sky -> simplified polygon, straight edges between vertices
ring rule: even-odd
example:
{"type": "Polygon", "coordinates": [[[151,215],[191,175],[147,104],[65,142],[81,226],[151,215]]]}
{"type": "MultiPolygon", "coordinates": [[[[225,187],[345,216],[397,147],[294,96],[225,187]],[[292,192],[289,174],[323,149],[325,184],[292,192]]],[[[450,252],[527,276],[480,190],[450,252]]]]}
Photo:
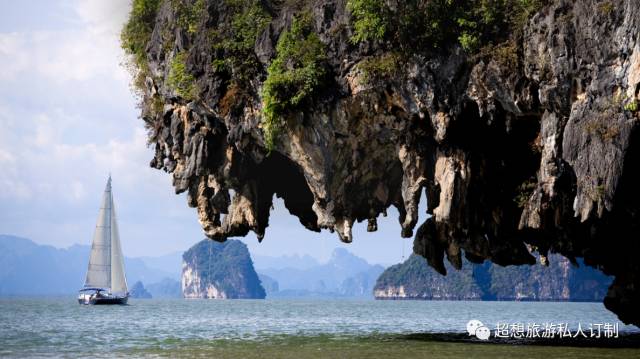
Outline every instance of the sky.
{"type": "MultiPolygon", "coordinates": [[[[147,146],[145,131],[130,86],[130,75],[122,65],[125,58],[119,46],[119,31],[127,17],[130,0],[3,0],[0,15],[0,234],[12,234],[62,248],[75,244],[89,245],[94,231],[101,196],[108,174],[112,173],[114,193],[124,254],[128,256],[157,256],[185,250],[204,238],[195,211],[187,206],[185,195],[175,195],[169,174],[148,167],[154,151],[147,146]]],[[[305,230],[280,201],[275,204],[265,238],[260,245],[253,234],[242,239],[253,254],[271,256],[308,254],[322,261],[327,259],[335,247],[343,247],[373,263],[394,264],[411,252],[412,239],[400,239],[396,210],[390,209],[388,217],[379,219],[379,232],[366,234],[366,223],[355,224],[353,244],[342,244],[336,235],[325,231],[320,234],[305,230]]],[[[425,201],[423,197],[420,213],[424,217],[425,201]]]]}

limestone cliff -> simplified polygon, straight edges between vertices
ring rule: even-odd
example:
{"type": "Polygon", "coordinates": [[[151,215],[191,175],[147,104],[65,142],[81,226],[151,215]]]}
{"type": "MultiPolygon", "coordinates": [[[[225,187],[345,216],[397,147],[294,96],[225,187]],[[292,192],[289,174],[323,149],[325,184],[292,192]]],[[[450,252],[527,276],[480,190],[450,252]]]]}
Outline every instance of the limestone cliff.
{"type": "Polygon", "coordinates": [[[255,271],[246,245],[239,240],[230,240],[224,243],[219,243],[207,240],[203,240],[184,253],[182,271],[182,292],[184,298],[229,299],[265,299],[265,292],[255,271]]]}
{"type": "MultiPolygon", "coordinates": [[[[611,282],[611,278],[606,276],[594,269],[583,265],[573,266],[567,258],[554,254],[549,257],[550,266],[516,266],[502,267],[489,262],[482,264],[473,264],[463,259],[463,268],[459,271],[452,271],[444,278],[434,270],[424,265],[424,258],[413,255],[403,263],[389,267],[379,278],[374,289],[374,296],[378,299],[479,300],[551,301],[602,301],[611,282]]],[[[451,268],[451,264],[445,264],[446,268],[451,268]]]]}
{"type": "Polygon", "coordinates": [[[351,227],[366,219],[370,232],[377,229],[376,218],[392,205],[398,209],[402,237],[413,236],[421,193],[426,190],[429,218],[417,228],[413,249],[439,272],[445,274],[444,258],[460,270],[463,255],[474,264],[487,260],[503,265],[535,263],[534,251],[546,264],[548,253],[560,253],[571,261],[583,256],[585,263],[616,277],[603,302],[625,322],[640,324],[640,270],[639,251],[639,162],[640,20],[636,0],[442,1],[270,0],[135,0],[130,20],[123,33],[123,45],[132,58],[150,143],[157,152],[150,165],[171,173],[176,193],[188,192],[188,205],[195,207],[207,237],[221,241],[253,231],[261,239],[267,227],[273,196],[282,197],[289,212],[311,231],[334,230],[343,242],[353,241],[351,227]]]}

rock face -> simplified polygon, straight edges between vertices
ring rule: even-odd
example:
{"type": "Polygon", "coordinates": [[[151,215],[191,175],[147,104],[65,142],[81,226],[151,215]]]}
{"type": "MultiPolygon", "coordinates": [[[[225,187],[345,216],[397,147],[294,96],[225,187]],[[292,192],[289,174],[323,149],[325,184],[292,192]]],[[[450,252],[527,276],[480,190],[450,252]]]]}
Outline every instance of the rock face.
{"type": "Polygon", "coordinates": [[[133,286],[131,289],[129,294],[131,298],[146,299],[151,299],[152,295],[146,290],[142,282],[141,281],[137,281],[133,286]]]}
{"type": "MultiPolygon", "coordinates": [[[[374,289],[375,299],[417,299],[440,300],[505,300],[528,301],[602,301],[612,280],[596,270],[585,266],[575,267],[565,257],[555,254],[549,256],[550,266],[515,266],[503,267],[487,262],[483,264],[474,264],[465,260],[461,271],[451,271],[445,278],[429,267],[424,266],[424,258],[413,255],[405,262],[388,268],[379,278],[374,289]]],[[[450,264],[445,264],[447,269],[453,269],[450,264]]]]}
{"type": "Polygon", "coordinates": [[[353,240],[351,229],[355,223],[367,220],[369,231],[377,230],[376,218],[390,206],[398,208],[402,237],[413,236],[421,191],[427,191],[429,218],[416,229],[413,252],[426,258],[429,265],[445,274],[445,256],[454,269],[462,268],[462,255],[475,264],[488,260],[502,265],[535,263],[534,251],[546,264],[548,253],[560,253],[571,261],[583,256],[584,263],[616,277],[603,303],[626,323],[640,324],[640,260],[639,175],[640,147],[637,102],[640,89],[640,21],[636,0],[585,1],[553,0],[534,13],[504,45],[484,54],[470,55],[456,44],[412,52],[395,62],[393,42],[372,40],[355,44],[353,20],[344,0],[292,1],[244,1],[263,8],[269,19],[241,58],[254,65],[244,73],[224,38],[236,24],[231,1],[181,1],[200,5],[197,19],[181,16],[173,1],[160,1],[143,54],[142,115],[149,129],[149,141],[157,153],[150,165],[171,173],[176,193],[188,192],[188,204],[195,208],[207,237],[220,241],[254,231],[261,240],[268,225],[273,195],[283,198],[286,207],[309,231],[334,230],[345,243],[353,240]],[[311,15],[311,28],[324,47],[322,65],[328,84],[286,116],[271,150],[266,140],[262,93],[267,69],[277,54],[276,44],[302,10],[311,15]],[[381,65],[382,74],[365,73],[372,61],[381,65]]]}
{"type": "Polygon", "coordinates": [[[222,243],[215,242],[208,240],[203,240],[184,253],[183,258],[182,281],[182,293],[184,298],[229,299],[265,299],[265,292],[255,271],[246,245],[239,240],[232,240],[222,243]]]}

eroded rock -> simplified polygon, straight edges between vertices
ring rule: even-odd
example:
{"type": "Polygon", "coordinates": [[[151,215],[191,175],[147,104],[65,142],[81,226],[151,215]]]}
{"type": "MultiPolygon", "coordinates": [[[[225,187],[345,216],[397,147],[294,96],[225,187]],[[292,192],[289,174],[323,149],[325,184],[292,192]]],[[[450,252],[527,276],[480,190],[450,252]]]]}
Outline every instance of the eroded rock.
{"type": "Polygon", "coordinates": [[[212,67],[216,54],[209,34],[229,15],[224,1],[210,1],[194,35],[179,26],[169,2],[161,5],[147,53],[152,75],[148,77],[143,113],[156,154],[151,166],[172,173],[177,194],[186,191],[207,236],[220,242],[231,236],[244,236],[252,230],[261,240],[267,228],[273,195],[283,198],[286,207],[309,231],[334,230],[342,241],[351,242],[353,224],[367,219],[370,232],[377,229],[376,218],[392,205],[398,209],[402,237],[411,236],[417,221],[418,202],[424,189],[431,217],[416,230],[414,252],[427,258],[429,264],[444,275],[444,257],[456,268],[462,267],[462,255],[474,263],[490,260],[501,265],[536,263],[532,251],[561,254],[572,260],[583,256],[585,263],[616,277],[604,302],[626,323],[640,324],[640,283],[638,194],[640,153],[639,114],[624,107],[640,95],[640,21],[635,0],[609,1],[611,8],[603,9],[600,1],[553,1],[530,19],[518,41],[505,45],[506,59],[495,56],[468,57],[457,45],[445,51],[410,55],[391,76],[365,79],[357,64],[386,53],[385,45],[375,42],[356,45],[351,42],[350,16],[343,0],[323,0],[310,3],[316,31],[326,48],[329,83],[305,108],[290,113],[271,153],[266,147],[262,121],[260,90],[280,33],[290,25],[295,11],[274,1],[263,2],[274,20],[258,35],[253,55],[258,70],[247,79],[237,83],[212,67]],[[167,87],[171,58],[182,52],[188,52],[186,67],[195,77],[200,96],[186,100],[167,87]],[[165,104],[159,114],[151,111],[153,97],[165,104]],[[167,43],[167,33],[175,35],[167,43]]]}

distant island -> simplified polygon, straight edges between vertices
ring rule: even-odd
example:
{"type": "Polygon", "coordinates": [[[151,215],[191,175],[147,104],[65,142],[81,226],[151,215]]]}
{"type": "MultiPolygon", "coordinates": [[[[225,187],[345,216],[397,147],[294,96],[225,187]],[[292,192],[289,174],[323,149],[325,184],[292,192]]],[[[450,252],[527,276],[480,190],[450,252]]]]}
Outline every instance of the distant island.
{"type": "Polygon", "coordinates": [[[411,255],[405,262],[389,267],[378,279],[374,289],[375,299],[412,299],[435,300],[495,300],[518,301],[602,301],[612,280],[600,272],[579,262],[577,267],[571,264],[569,260],[559,255],[549,255],[549,267],[540,265],[526,266],[512,266],[504,267],[488,262],[478,265],[465,260],[461,271],[454,270],[447,262],[447,275],[443,276],[427,265],[424,258],[416,255],[411,255]]]}
{"type": "MultiPolygon", "coordinates": [[[[455,270],[447,263],[447,277],[442,276],[424,263],[424,258],[412,255],[404,262],[385,269],[380,265],[372,264],[342,248],[337,248],[325,263],[312,257],[294,255],[277,257],[255,256],[255,264],[245,244],[237,240],[220,243],[204,239],[182,255],[176,253],[159,257],[125,258],[128,282],[133,284],[130,291],[137,296],[159,298],[345,298],[452,300],[516,300],[601,301],[612,279],[579,261],[576,268],[563,256],[551,255],[549,268],[540,265],[503,267],[487,262],[480,265],[464,261],[462,271],[455,270]],[[183,266],[180,274],[180,261],[183,266]]],[[[75,293],[86,269],[89,246],[77,245],[64,249],[38,244],[28,239],[7,235],[0,236],[0,296],[66,295],[75,293]]]]}
{"type": "Polygon", "coordinates": [[[143,299],[151,299],[152,297],[151,292],[150,294],[144,286],[144,285],[141,281],[137,281],[131,288],[129,292],[129,294],[130,298],[143,299]]]}
{"type": "MultiPolygon", "coordinates": [[[[376,264],[372,264],[342,248],[337,248],[326,262],[320,262],[311,256],[294,254],[275,257],[243,254],[244,263],[250,259],[268,298],[373,298],[373,288],[379,275],[385,268],[376,264]]],[[[86,245],[73,245],[67,248],[60,248],[36,243],[32,240],[10,235],[0,235],[0,296],[68,295],[76,293],[79,285],[83,283],[90,247],[86,245]]],[[[128,283],[132,285],[130,293],[138,282],[154,299],[165,298],[183,298],[181,271],[184,253],[175,252],[157,257],[125,257],[126,274],[128,283]]],[[[205,241],[204,256],[200,256],[200,260],[208,260],[209,253],[205,243],[211,243],[215,248],[224,247],[236,241],[230,241],[222,244],[205,241]]],[[[230,268],[236,268],[243,260],[227,258],[230,268]]],[[[219,261],[211,269],[224,267],[217,256],[212,256],[213,261],[219,261]]],[[[222,255],[233,254],[232,250],[226,250],[222,255]]],[[[232,244],[230,249],[243,244],[232,244]]],[[[209,268],[200,266],[199,271],[209,268]]],[[[192,261],[193,250],[189,255],[192,261]]],[[[219,276],[227,272],[221,271],[219,276]]],[[[189,290],[195,290],[193,285],[189,290]]],[[[212,254],[218,251],[213,249],[212,254]]],[[[194,294],[189,292],[188,297],[194,294]]]]}
{"type": "Polygon", "coordinates": [[[247,246],[239,240],[228,240],[222,243],[211,240],[202,240],[183,254],[182,277],[182,293],[185,298],[230,299],[264,299],[266,295],[265,291],[255,270],[247,246]]]}

